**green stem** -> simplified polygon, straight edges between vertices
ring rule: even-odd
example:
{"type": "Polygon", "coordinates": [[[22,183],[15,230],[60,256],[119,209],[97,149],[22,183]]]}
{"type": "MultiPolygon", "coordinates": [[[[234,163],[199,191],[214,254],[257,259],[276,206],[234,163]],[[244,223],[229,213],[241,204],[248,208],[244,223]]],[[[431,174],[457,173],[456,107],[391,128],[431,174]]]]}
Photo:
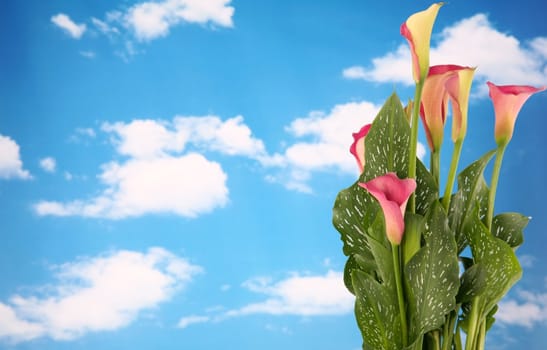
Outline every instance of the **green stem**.
{"type": "Polygon", "coordinates": [[[454,344],[455,350],[461,350],[463,349],[462,344],[460,330],[459,324],[456,328],[456,331],[454,335],[454,344]]]}
{"type": "Polygon", "coordinates": [[[406,347],[408,343],[407,327],[406,314],[402,284],[402,278],[400,264],[401,266],[399,251],[399,245],[391,244],[393,261],[395,276],[396,287],[397,291],[399,308],[400,313],[401,323],[402,337],[403,347],[406,347]]]}
{"type": "Polygon", "coordinates": [[[487,216],[487,220],[486,222],[488,229],[491,229],[492,222],[494,210],[494,205],[499,177],[503,158],[507,143],[499,145],[497,149],[495,162],[491,180],[491,185],[489,197],[487,216]]]}
{"type": "Polygon", "coordinates": [[[452,155],[452,158],[445,190],[443,198],[443,205],[447,213],[449,208],[451,197],[452,191],[454,184],[457,170],[462,148],[463,139],[456,141],[452,155]]]}
{"type": "Polygon", "coordinates": [[[440,339],[439,330],[433,330],[427,334],[428,338],[428,350],[440,350],[440,339]]]}
{"type": "Polygon", "coordinates": [[[445,323],[443,326],[442,350],[451,350],[451,346],[453,341],[454,331],[455,325],[456,323],[459,306],[456,309],[456,311],[452,311],[446,318],[445,323]]]}
{"type": "MultiPolygon", "coordinates": [[[[411,137],[410,141],[409,164],[409,168],[408,177],[415,179],[416,177],[416,158],[417,146],[418,124],[419,113],[420,109],[422,92],[425,79],[423,79],[418,83],[416,85],[415,95],[411,123],[411,137]]],[[[410,211],[415,214],[416,202],[414,192],[410,198],[410,211]]]]}
{"type": "Polygon", "coordinates": [[[435,150],[431,152],[430,157],[430,167],[432,176],[433,176],[437,186],[437,188],[440,188],[440,150],[435,150]]]}
{"type": "Polygon", "coordinates": [[[483,320],[481,323],[481,327],[477,344],[477,350],[484,350],[484,344],[486,340],[486,320],[483,320]]]}
{"type": "Polygon", "coordinates": [[[471,312],[468,327],[465,350],[476,350],[474,346],[476,340],[479,323],[478,297],[475,297],[472,302],[471,308],[471,312]]]}
{"type": "Polygon", "coordinates": [[[476,350],[484,350],[486,334],[486,320],[483,320],[480,325],[479,333],[478,334],[476,346],[476,350]]]}

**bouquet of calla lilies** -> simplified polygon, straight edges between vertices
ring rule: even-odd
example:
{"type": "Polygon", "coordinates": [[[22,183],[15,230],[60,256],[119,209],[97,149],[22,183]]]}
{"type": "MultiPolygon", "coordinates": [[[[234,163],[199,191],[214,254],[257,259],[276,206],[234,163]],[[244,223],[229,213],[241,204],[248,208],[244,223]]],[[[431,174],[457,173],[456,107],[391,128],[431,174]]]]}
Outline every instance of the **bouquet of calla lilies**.
{"type": "Polygon", "coordinates": [[[371,125],[366,125],[355,135],[350,150],[356,159],[361,175],[354,185],[338,193],[333,212],[333,224],[341,234],[344,254],[348,256],[344,274],[345,286],[356,296],[355,313],[358,326],[363,335],[363,350],[441,349],[472,350],[484,349],[487,332],[494,322],[498,303],[523,274],[514,250],[523,242],[523,230],[530,219],[518,213],[501,213],[494,216],[494,202],[504,152],[511,139],[517,115],[525,101],[533,94],[546,89],[527,86],[500,86],[487,82],[495,114],[494,138],[497,148],[488,152],[457,175],[457,188],[454,192],[459,159],[467,128],[468,101],[475,68],[452,65],[429,66],[430,37],[435,19],[443,3],[435,3],[425,10],[411,15],[401,27],[401,33],[409,42],[412,59],[412,71],[416,86],[414,101],[404,107],[395,94],[389,98],[371,125]],[[453,152],[444,190],[440,188],[440,156],[449,101],[451,107],[453,152]],[[418,126],[418,117],[422,120],[431,154],[429,169],[416,157],[418,126]],[[490,184],[484,178],[484,169],[495,156],[490,184]]]}

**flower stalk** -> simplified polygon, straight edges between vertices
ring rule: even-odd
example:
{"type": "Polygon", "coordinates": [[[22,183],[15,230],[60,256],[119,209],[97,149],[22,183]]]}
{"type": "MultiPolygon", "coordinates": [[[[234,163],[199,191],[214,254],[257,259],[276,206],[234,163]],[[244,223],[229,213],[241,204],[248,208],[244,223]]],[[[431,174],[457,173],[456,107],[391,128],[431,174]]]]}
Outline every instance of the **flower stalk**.
{"type": "Polygon", "coordinates": [[[491,229],[493,217],[496,194],[501,168],[502,163],[507,144],[500,144],[497,149],[495,161],[491,179],[491,185],[488,200],[488,207],[486,219],[486,224],[489,230],[491,229]]]}
{"type": "Polygon", "coordinates": [[[405,348],[408,344],[408,331],[404,293],[402,284],[401,263],[399,245],[395,244],[391,244],[392,256],[395,275],[394,277],[395,279],[397,294],[399,310],[401,326],[402,343],[405,348]]]}
{"type": "Polygon", "coordinates": [[[442,202],[444,209],[448,212],[450,204],[452,191],[454,186],[454,184],[456,177],[457,170],[462,148],[463,140],[461,139],[455,142],[450,165],[449,171],[442,202]]]}
{"type": "MultiPolygon", "coordinates": [[[[423,87],[425,79],[421,79],[416,85],[415,96],[414,100],[412,116],[411,121],[411,136],[410,140],[409,161],[408,160],[409,168],[409,178],[414,179],[416,178],[416,156],[417,152],[418,132],[418,123],[420,107],[421,100],[423,87]]],[[[416,209],[416,200],[414,194],[412,194],[409,201],[410,201],[409,206],[410,212],[415,213],[416,209]]]]}

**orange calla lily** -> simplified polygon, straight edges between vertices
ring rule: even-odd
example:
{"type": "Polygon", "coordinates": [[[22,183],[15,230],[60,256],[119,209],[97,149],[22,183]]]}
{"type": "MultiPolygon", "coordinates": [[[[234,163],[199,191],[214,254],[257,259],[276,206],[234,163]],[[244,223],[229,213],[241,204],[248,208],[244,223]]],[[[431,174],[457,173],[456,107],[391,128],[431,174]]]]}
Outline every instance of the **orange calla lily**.
{"type": "Polygon", "coordinates": [[[457,74],[462,67],[454,65],[439,65],[437,66],[432,66],[424,83],[421,102],[420,115],[424,126],[429,147],[433,151],[439,150],[442,144],[448,98],[448,93],[445,87],[447,82],[457,74]]]}
{"type": "Polygon", "coordinates": [[[467,128],[468,104],[471,87],[474,74],[476,68],[466,67],[459,67],[454,76],[447,81],[445,86],[451,101],[453,114],[452,137],[453,142],[464,139],[467,128]]]}

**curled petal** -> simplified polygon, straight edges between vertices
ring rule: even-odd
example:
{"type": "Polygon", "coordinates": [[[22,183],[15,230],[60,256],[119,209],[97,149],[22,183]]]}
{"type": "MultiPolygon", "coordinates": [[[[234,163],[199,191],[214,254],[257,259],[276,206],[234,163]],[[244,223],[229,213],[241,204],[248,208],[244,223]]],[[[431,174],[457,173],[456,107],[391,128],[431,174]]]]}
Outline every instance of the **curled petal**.
{"type": "Polygon", "coordinates": [[[476,68],[466,67],[461,67],[457,71],[455,76],[451,77],[446,83],[446,88],[452,104],[453,117],[452,134],[452,140],[455,142],[464,138],[466,133],[467,127],[468,105],[470,92],[474,74],[476,68]]]}
{"type": "Polygon", "coordinates": [[[386,234],[389,241],[394,244],[400,244],[404,233],[404,214],[409,197],[416,190],[416,181],[413,179],[399,179],[395,173],[388,173],[371,180],[366,183],[359,183],[359,185],[367,190],[379,203],[383,211],[385,222],[386,234]]]}
{"type": "Polygon", "coordinates": [[[364,170],[365,158],[365,138],[371,128],[371,124],[366,124],[356,133],[352,134],[354,141],[350,147],[350,152],[355,158],[358,164],[359,169],[361,174],[364,170]]]}
{"type": "Polygon", "coordinates": [[[432,151],[439,150],[442,144],[448,98],[448,94],[445,87],[447,82],[459,72],[463,67],[455,65],[439,65],[430,67],[429,72],[423,87],[420,114],[426,133],[429,146],[432,151]]]}
{"type": "Polygon", "coordinates": [[[401,25],[401,33],[407,40],[409,44],[412,57],[413,71],[413,77],[416,83],[425,79],[429,68],[429,62],[430,40],[433,26],[438,12],[443,3],[435,3],[425,10],[414,14],[409,17],[406,22],[401,25]]]}
{"type": "Polygon", "coordinates": [[[515,123],[519,112],[523,105],[529,97],[535,93],[545,90],[545,86],[537,88],[530,86],[523,86],[513,85],[499,86],[487,81],[489,89],[489,94],[494,106],[495,114],[495,140],[498,145],[507,144],[512,137],[515,123]]]}

